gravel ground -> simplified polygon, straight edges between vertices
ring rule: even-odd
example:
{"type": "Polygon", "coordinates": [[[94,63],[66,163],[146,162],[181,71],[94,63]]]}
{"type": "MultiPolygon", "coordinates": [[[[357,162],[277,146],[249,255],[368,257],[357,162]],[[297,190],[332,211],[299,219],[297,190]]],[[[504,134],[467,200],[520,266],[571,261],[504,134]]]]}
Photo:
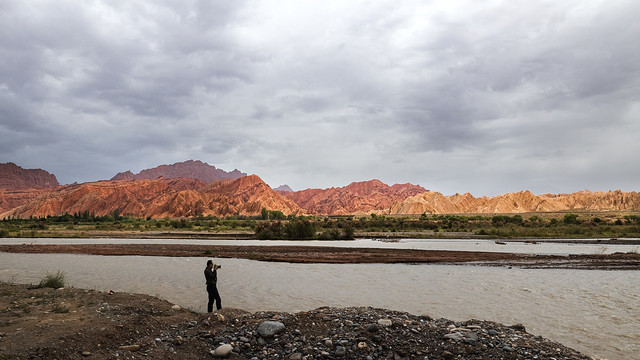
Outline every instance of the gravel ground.
{"type": "Polygon", "coordinates": [[[319,308],[308,312],[290,313],[266,312],[249,313],[238,309],[223,309],[213,314],[199,314],[148,295],[121,293],[112,294],[84,289],[29,289],[27,285],[0,283],[0,359],[212,359],[217,358],[240,359],[528,359],[592,359],[560,344],[528,333],[522,325],[508,326],[481,320],[458,322],[375,308],[319,308]]]}

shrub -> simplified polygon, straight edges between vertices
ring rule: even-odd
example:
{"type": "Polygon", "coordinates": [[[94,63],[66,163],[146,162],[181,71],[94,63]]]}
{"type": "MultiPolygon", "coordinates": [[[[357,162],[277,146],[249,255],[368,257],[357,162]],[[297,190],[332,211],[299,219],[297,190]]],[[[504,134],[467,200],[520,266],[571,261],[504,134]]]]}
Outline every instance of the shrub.
{"type": "Polygon", "coordinates": [[[64,287],[64,280],[65,274],[59,270],[55,274],[47,272],[44,278],[43,278],[38,286],[40,288],[52,288],[56,289],[64,287]]]}
{"type": "Polygon", "coordinates": [[[564,223],[567,224],[577,224],[578,222],[577,217],[578,219],[578,215],[576,214],[565,214],[564,217],[564,223]]]}

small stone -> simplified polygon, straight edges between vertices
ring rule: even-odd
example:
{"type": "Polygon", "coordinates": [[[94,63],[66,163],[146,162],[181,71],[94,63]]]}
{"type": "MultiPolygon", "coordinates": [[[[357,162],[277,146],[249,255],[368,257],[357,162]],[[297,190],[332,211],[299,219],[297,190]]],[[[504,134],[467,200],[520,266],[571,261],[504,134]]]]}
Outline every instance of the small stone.
{"type": "Polygon", "coordinates": [[[140,349],[140,345],[123,345],[118,348],[118,350],[135,351],[141,350],[140,349]]]}
{"type": "Polygon", "coordinates": [[[522,324],[516,324],[509,327],[517,331],[526,332],[526,329],[524,325],[522,324]]]}
{"type": "Polygon", "coordinates": [[[513,352],[514,350],[514,349],[510,347],[505,345],[502,349],[505,351],[509,352],[513,352]]]}
{"type": "Polygon", "coordinates": [[[455,333],[444,334],[443,338],[448,339],[455,340],[453,341],[459,342],[464,340],[464,336],[460,333],[455,332],[455,333]]]}
{"type": "Polygon", "coordinates": [[[363,349],[367,348],[367,343],[365,342],[359,342],[357,345],[358,349],[363,349]]]}
{"type": "Polygon", "coordinates": [[[182,308],[178,305],[176,304],[172,306],[172,309],[175,310],[179,310],[182,308]]]}
{"type": "Polygon", "coordinates": [[[328,339],[327,338],[324,342],[324,345],[329,348],[332,348],[333,346],[332,340],[328,339]]]}
{"type": "Polygon", "coordinates": [[[445,359],[452,359],[454,357],[453,353],[452,353],[448,351],[444,351],[443,353],[442,351],[442,357],[445,359]]]}
{"type": "Polygon", "coordinates": [[[249,339],[243,336],[242,335],[239,339],[239,341],[245,343],[249,343],[250,341],[249,339]]]}
{"type": "Polygon", "coordinates": [[[340,357],[345,356],[347,352],[345,347],[341,346],[337,346],[335,352],[335,356],[340,357]]]}
{"type": "Polygon", "coordinates": [[[383,326],[387,327],[392,325],[392,321],[389,319],[379,319],[377,323],[382,326],[383,326]]]}
{"type": "Polygon", "coordinates": [[[155,341],[159,343],[163,341],[162,340],[161,338],[155,338],[155,341]]]}
{"type": "Polygon", "coordinates": [[[499,333],[495,330],[492,329],[488,331],[488,334],[492,336],[494,336],[498,334],[499,333]]]}
{"type": "Polygon", "coordinates": [[[289,356],[289,360],[302,360],[302,354],[300,353],[294,353],[289,356]]]}
{"type": "Polygon", "coordinates": [[[213,356],[219,358],[223,358],[227,357],[231,353],[233,349],[232,345],[228,344],[223,344],[215,349],[213,353],[213,356]]]}
{"type": "Polygon", "coordinates": [[[367,331],[370,332],[377,332],[379,329],[377,324],[370,324],[369,326],[368,324],[367,331]]]}
{"type": "Polygon", "coordinates": [[[283,323],[276,321],[265,321],[259,325],[257,331],[259,335],[265,338],[269,338],[275,336],[276,334],[285,330],[285,326],[283,323]]]}
{"type": "Polygon", "coordinates": [[[87,357],[91,355],[91,352],[87,351],[85,351],[81,353],[83,356],[87,357]]]}
{"type": "Polygon", "coordinates": [[[225,321],[225,317],[221,314],[216,314],[217,318],[217,319],[219,322],[223,322],[225,321]]]}

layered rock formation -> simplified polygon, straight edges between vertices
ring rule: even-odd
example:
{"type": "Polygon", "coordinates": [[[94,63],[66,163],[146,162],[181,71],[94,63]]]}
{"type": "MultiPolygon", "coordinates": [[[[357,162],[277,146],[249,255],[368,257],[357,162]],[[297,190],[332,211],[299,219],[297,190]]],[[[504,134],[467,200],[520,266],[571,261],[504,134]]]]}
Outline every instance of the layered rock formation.
{"type": "Polygon", "coordinates": [[[294,203],[275,192],[257,176],[253,175],[233,180],[225,180],[208,185],[203,181],[191,179],[167,179],[124,181],[103,181],[65,186],[49,192],[43,193],[22,206],[0,214],[0,218],[15,216],[24,218],[32,216],[36,217],[88,211],[98,215],[106,215],[117,211],[122,214],[130,214],[142,217],[180,217],[202,215],[224,216],[237,215],[258,215],[263,207],[273,210],[279,210],[286,214],[297,214],[302,212],[294,203]]]}
{"type": "Polygon", "coordinates": [[[12,162],[0,164],[0,189],[9,189],[13,190],[18,189],[32,189],[53,188],[59,186],[57,179],[53,174],[41,169],[25,169],[13,163],[12,162]]]}
{"type": "Polygon", "coordinates": [[[236,169],[230,172],[225,171],[216,167],[200,161],[189,160],[182,162],[176,163],[169,165],[161,165],[154,168],[143,170],[137,174],[134,174],[130,171],[120,172],[110,180],[153,180],[161,177],[169,179],[172,178],[186,178],[200,180],[207,183],[211,183],[217,181],[231,179],[236,179],[248,175],[236,169]]]}
{"type": "Polygon", "coordinates": [[[363,182],[354,182],[345,187],[324,189],[311,189],[295,192],[280,192],[286,197],[294,201],[299,207],[312,214],[335,215],[352,215],[376,213],[387,213],[392,205],[411,196],[426,192],[421,186],[409,184],[398,184],[391,186],[385,184],[378,180],[372,180],[363,182]]]}
{"type": "Polygon", "coordinates": [[[620,211],[631,210],[636,211],[640,210],[640,193],[634,192],[623,192],[619,190],[606,192],[591,192],[587,190],[569,194],[545,194],[537,196],[528,191],[523,191],[516,193],[508,193],[500,196],[475,198],[470,194],[445,196],[437,192],[428,192],[410,197],[393,205],[390,214],[424,214],[479,213],[515,213],[538,212],[567,211],[620,211]]]}

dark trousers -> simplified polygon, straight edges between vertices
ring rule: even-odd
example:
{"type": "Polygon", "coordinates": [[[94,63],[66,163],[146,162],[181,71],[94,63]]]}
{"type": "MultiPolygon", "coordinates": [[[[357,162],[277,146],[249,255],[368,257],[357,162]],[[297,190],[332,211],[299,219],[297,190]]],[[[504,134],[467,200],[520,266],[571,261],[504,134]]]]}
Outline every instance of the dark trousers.
{"type": "Polygon", "coordinates": [[[221,299],[219,293],[215,284],[207,284],[208,300],[207,310],[209,313],[213,311],[213,303],[216,302],[216,309],[219,310],[222,308],[221,303],[221,299]]]}

